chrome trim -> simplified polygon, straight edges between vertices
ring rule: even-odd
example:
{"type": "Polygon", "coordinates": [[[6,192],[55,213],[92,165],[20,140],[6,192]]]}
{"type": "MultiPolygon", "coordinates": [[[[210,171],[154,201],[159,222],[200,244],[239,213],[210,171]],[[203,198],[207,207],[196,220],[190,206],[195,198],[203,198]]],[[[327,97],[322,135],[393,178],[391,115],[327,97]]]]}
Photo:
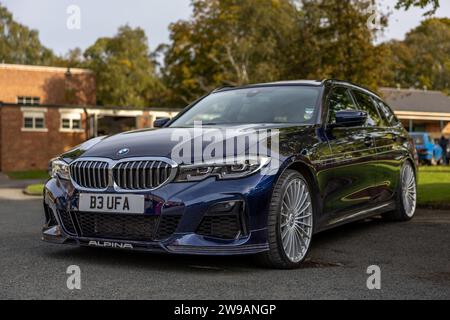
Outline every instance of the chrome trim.
{"type": "MultiPolygon", "coordinates": [[[[98,168],[104,170],[103,177],[107,183],[107,187],[102,189],[90,188],[86,188],[81,186],[77,183],[72,175],[72,170],[69,170],[71,182],[77,190],[87,192],[104,192],[111,188],[113,188],[115,192],[126,193],[137,193],[154,191],[172,182],[176,177],[179,165],[174,161],[168,158],[162,157],[140,157],[126,158],[118,160],[114,160],[109,158],[95,157],[88,157],[84,158],[79,158],[70,163],[69,166],[71,167],[80,162],[84,162],[84,164],[76,167],[78,176],[80,180],[82,175],[87,183],[86,174],[86,167],[89,162],[102,162],[106,164],[106,168],[103,166],[98,168]],[[126,184],[127,182],[127,170],[129,163],[133,163],[131,167],[134,167],[136,163],[139,163],[138,168],[140,168],[142,163],[152,162],[150,169],[150,172],[154,167],[155,162],[159,162],[159,168],[162,163],[166,163],[171,172],[164,183],[154,188],[146,189],[147,188],[130,190],[120,188],[118,184],[114,180],[113,170],[118,168],[118,169],[123,170],[123,178],[126,184]],[[83,166],[83,171],[81,167],[81,166],[83,166]]],[[[150,174],[150,180],[152,186],[153,184],[153,176],[150,174]]],[[[135,176],[139,176],[138,169],[135,176]]],[[[130,172],[130,178],[134,175],[130,172]]],[[[133,183],[133,179],[130,179],[130,183],[133,183]]]]}
{"type": "Polygon", "coordinates": [[[338,223],[353,219],[354,218],[368,214],[392,205],[392,202],[390,202],[382,205],[364,210],[363,210],[347,216],[333,220],[328,224],[330,225],[336,224],[338,223]]]}

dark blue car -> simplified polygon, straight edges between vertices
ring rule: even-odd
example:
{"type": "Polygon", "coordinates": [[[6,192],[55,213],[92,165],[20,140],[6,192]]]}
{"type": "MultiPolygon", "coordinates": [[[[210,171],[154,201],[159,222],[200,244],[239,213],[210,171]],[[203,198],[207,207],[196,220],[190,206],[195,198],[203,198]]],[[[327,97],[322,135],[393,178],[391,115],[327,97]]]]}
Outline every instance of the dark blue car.
{"type": "Polygon", "coordinates": [[[93,139],[51,161],[52,177],[45,185],[43,240],[54,243],[108,248],[202,255],[231,255],[252,254],[265,264],[277,268],[296,268],[304,261],[315,233],[350,222],[381,214],[386,220],[405,221],[413,218],[416,207],[416,154],[412,140],[390,109],[377,95],[361,87],[339,80],[286,82],[219,89],[200,99],[173,119],[159,119],[155,124],[160,129],[148,129],[93,139]]]}

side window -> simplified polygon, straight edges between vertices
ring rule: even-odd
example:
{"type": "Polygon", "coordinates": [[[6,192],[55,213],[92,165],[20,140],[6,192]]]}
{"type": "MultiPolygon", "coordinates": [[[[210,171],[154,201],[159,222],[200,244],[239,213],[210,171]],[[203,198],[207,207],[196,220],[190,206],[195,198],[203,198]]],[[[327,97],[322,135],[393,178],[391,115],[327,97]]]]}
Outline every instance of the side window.
{"type": "Polygon", "coordinates": [[[389,124],[390,126],[394,126],[398,124],[398,122],[399,122],[394,113],[388,105],[382,101],[378,99],[375,100],[379,107],[380,112],[385,116],[385,118],[389,124]]]}
{"type": "Polygon", "coordinates": [[[367,112],[368,116],[367,125],[375,127],[382,126],[384,125],[383,121],[379,114],[375,105],[374,102],[370,96],[360,91],[353,90],[353,93],[357,102],[359,110],[367,112]]]}
{"type": "Polygon", "coordinates": [[[332,90],[329,96],[328,101],[328,110],[329,108],[328,123],[333,125],[336,121],[336,114],[338,111],[349,110],[355,110],[357,109],[352,98],[348,89],[343,87],[337,87],[332,90]]]}

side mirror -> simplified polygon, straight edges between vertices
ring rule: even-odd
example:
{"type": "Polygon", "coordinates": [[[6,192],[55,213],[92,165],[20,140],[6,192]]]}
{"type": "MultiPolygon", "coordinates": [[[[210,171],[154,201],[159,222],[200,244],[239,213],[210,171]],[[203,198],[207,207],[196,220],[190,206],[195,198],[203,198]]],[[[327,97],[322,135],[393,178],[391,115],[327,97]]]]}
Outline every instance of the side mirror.
{"type": "Polygon", "coordinates": [[[165,126],[171,119],[169,118],[160,118],[162,119],[158,119],[154,121],[154,127],[157,128],[161,128],[165,126]]]}
{"type": "Polygon", "coordinates": [[[336,126],[347,127],[356,127],[365,125],[367,121],[368,117],[368,116],[367,112],[361,111],[347,110],[343,110],[345,111],[338,111],[336,114],[336,126]]]}

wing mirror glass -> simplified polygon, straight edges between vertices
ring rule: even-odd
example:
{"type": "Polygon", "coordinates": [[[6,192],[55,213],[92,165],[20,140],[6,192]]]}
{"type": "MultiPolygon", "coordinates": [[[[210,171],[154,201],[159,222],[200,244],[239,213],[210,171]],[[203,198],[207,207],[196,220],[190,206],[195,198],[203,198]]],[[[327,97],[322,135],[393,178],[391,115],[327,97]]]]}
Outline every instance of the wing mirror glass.
{"type": "Polygon", "coordinates": [[[162,119],[158,119],[154,121],[154,127],[157,128],[162,128],[172,119],[168,118],[160,118],[162,119]]]}
{"type": "Polygon", "coordinates": [[[349,110],[346,110],[342,111],[338,111],[336,114],[336,126],[341,127],[356,127],[363,126],[367,123],[368,116],[367,112],[361,111],[349,110]]]}

